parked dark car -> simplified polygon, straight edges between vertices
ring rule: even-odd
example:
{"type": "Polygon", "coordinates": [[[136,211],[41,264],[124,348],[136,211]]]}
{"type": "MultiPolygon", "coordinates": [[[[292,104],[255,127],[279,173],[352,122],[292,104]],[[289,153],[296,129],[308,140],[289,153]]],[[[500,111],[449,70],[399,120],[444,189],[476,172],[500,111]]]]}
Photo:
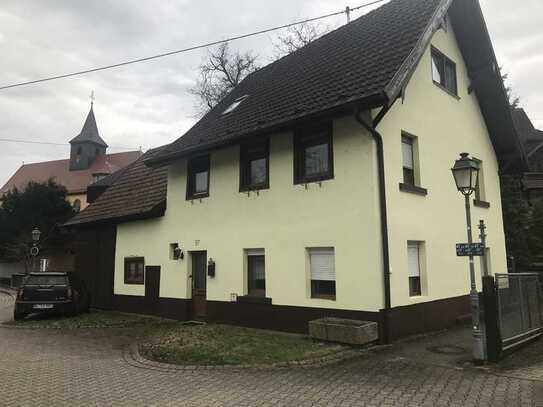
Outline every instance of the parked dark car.
{"type": "Polygon", "coordinates": [[[90,302],[90,296],[88,290],[80,276],[75,273],[49,272],[37,272],[27,275],[18,291],[15,304],[14,315],[14,320],[19,320],[30,314],[41,313],[57,313],[65,315],[74,315],[84,311],[88,311],[90,302]]]}

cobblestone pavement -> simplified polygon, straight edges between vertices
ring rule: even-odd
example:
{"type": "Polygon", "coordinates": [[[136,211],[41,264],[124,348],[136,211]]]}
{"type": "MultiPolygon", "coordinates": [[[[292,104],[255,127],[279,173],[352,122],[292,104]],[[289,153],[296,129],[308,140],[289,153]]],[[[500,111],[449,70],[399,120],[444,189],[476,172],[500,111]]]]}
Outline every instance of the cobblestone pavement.
{"type": "MultiPolygon", "coordinates": [[[[157,405],[180,406],[360,406],[531,406],[536,404],[543,382],[502,376],[459,367],[459,354],[441,359],[437,353],[426,361],[420,341],[402,343],[392,350],[363,355],[359,358],[322,368],[292,369],[270,371],[246,370],[231,371],[203,370],[172,372],[143,368],[125,359],[123,350],[132,339],[129,330],[78,330],[68,331],[20,329],[1,327],[0,335],[0,406],[81,405],[104,406],[108,405],[145,406],[157,405]],[[409,357],[411,348],[415,357],[409,357]]],[[[12,308],[0,305],[0,320],[9,318],[12,308]]]]}

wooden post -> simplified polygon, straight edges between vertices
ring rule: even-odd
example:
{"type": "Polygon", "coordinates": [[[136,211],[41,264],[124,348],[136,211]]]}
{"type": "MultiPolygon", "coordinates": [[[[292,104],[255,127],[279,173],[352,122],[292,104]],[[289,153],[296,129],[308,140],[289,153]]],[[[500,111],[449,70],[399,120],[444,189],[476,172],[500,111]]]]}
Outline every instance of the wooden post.
{"type": "Polygon", "coordinates": [[[499,319],[497,293],[495,281],[493,276],[483,276],[483,301],[485,313],[484,314],[486,330],[487,357],[489,361],[495,363],[499,362],[501,355],[501,336],[499,326],[499,319]]]}

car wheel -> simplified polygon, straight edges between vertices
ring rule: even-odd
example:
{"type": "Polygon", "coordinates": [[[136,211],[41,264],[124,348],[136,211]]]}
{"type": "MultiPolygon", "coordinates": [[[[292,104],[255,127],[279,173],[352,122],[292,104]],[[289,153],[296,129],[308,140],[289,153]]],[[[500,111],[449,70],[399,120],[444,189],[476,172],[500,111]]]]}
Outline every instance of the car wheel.
{"type": "Polygon", "coordinates": [[[77,315],[79,311],[79,308],[76,303],[72,303],[72,305],[70,307],[68,314],[69,317],[73,317],[77,315]]]}
{"type": "Polygon", "coordinates": [[[15,321],[19,321],[25,318],[26,314],[18,312],[14,312],[14,319],[15,321]]]}

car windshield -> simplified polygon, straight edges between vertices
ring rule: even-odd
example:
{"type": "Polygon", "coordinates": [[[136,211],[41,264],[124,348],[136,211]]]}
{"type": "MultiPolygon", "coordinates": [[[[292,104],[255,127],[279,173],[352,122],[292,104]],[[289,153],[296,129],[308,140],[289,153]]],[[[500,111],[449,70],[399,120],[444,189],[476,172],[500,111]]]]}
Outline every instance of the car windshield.
{"type": "Polygon", "coordinates": [[[51,286],[62,285],[67,285],[67,277],[63,275],[53,275],[35,276],[33,275],[28,277],[25,284],[28,285],[51,286]]]}

